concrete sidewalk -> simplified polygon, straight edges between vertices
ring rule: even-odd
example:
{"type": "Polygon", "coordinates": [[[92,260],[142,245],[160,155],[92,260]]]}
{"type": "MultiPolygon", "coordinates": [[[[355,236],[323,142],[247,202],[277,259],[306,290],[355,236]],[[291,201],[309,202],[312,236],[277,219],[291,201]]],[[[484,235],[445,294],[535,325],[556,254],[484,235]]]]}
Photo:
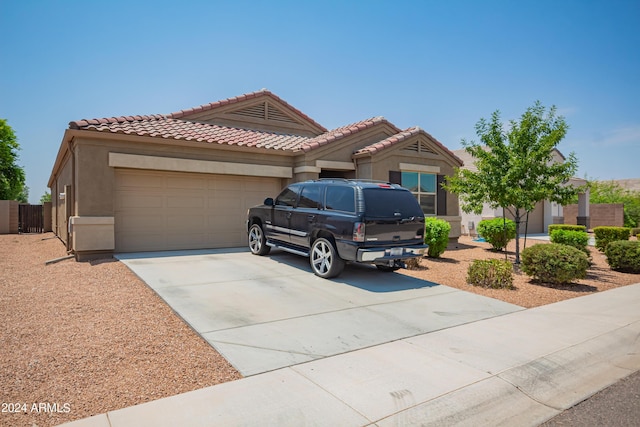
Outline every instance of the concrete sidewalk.
{"type": "Polygon", "coordinates": [[[177,425],[194,426],[264,425],[283,426],[316,425],[336,426],[393,425],[538,425],[595,393],[640,369],[640,283],[545,306],[516,312],[297,365],[223,384],[107,413],[65,424],[76,427],[173,426],[177,425]]]}

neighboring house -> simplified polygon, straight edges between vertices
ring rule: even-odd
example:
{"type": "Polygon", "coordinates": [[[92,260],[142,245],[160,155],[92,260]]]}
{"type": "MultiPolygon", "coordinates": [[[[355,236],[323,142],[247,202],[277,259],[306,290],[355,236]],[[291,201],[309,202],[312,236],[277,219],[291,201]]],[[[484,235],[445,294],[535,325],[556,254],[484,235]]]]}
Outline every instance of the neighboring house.
{"type": "Polygon", "coordinates": [[[80,259],[117,252],[236,247],[246,245],[246,211],[251,206],[262,203],[266,196],[274,197],[289,182],[321,178],[352,178],[391,181],[411,188],[427,214],[444,218],[452,224],[451,238],[460,236],[459,198],[442,190],[439,184],[463,162],[429,134],[417,127],[402,130],[382,117],[368,119],[332,130],[328,130],[269,91],[263,90],[166,115],[133,116],[74,121],[65,132],[48,184],[51,189],[53,206],[52,219],[54,231],[80,259]]]}
{"type": "MultiPolygon", "coordinates": [[[[521,233],[525,233],[525,226],[527,234],[538,234],[547,233],[549,224],[556,224],[564,222],[563,206],[556,203],[545,200],[537,204],[533,211],[530,212],[527,224],[521,224],[521,233]]],[[[503,218],[503,212],[502,208],[492,209],[486,203],[481,214],[465,213],[461,211],[461,233],[467,235],[476,236],[478,222],[484,219],[503,218]]],[[[573,178],[567,183],[576,187],[584,187],[584,192],[579,193],[578,215],[573,223],[585,225],[589,228],[589,193],[586,187],[587,181],[579,178],[573,178]]],[[[473,157],[463,149],[452,151],[456,156],[462,160],[464,164],[463,168],[476,171],[473,157]]],[[[554,148],[553,157],[553,162],[564,162],[565,158],[560,151],[554,148]]],[[[507,218],[512,218],[507,212],[507,218]]]]}

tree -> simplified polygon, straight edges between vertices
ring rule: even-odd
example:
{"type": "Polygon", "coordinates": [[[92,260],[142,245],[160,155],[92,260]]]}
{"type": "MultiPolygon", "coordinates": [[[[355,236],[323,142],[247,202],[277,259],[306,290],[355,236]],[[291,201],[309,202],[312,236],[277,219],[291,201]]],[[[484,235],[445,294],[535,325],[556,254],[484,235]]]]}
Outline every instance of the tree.
{"type": "Polygon", "coordinates": [[[46,202],[51,202],[51,194],[47,191],[41,196],[40,201],[40,203],[43,204],[46,202]]]}
{"type": "Polygon", "coordinates": [[[24,185],[21,192],[20,193],[15,199],[21,203],[28,203],[29,195],[29,187],[26,185],[24,185]]]}
{"type": "Polygon", "coordinates": [[[16,200],[25,194],[23,192],[25,185],[25,177],[24,170],[16,164],[18,156],[17,152],[20,148],[13,130],[7,123],[6,119],[0,119],[0,200],[16,200]]]}
{"type": "Polygon", "coordinates": [[[624,226],[632,228],[640,227],[640,191],[634,191],[625,189],[614,181],[589,181],[588,185],[590,190],[590,203],[595,204],[620,203],[624,203],[624,226]]]}
{"type": "Polygon", "coordinates": [[[499,111],[493,113],[490,122],[483,118],[476,124],[476,132],[482,144],[462,140],[463,147],[474,159],[477,170],[457,169],[454,175],[448,178],[444,188],[459,195],[462,211],[481,214],[484,202],[488,204],[494,209],[500,207],[511,214],[516,224],[516,264],[520,263],[519,233],[521,223],[528,213],[532,211],[538,202],[547,200],[565,205],[576,196],[578,189],[565,184],[577,171],[577,160],[572,152],[564,163],[554,162],[553,151],[566,134],[568,126],[562,116],[556,116],[556,109],[553,105],[548,112],[538,100],[533,106],[528,108],[518,121],[510,120],[508,132],[504,130],[499,111]]]}

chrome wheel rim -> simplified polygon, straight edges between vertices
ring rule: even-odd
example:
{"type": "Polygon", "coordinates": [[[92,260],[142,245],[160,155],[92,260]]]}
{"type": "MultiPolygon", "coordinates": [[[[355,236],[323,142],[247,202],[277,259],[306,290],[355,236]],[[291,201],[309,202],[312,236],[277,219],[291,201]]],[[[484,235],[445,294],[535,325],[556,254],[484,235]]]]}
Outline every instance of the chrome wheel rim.
{"type": "Polygon", "coordinates": [[[249,238],[249,243],[250,249],[252,253],[257,253],[261,250],[262,246],[262,231],[259,226],[254,226],[250,229],[249,238]]]}
{"type": "Polygon", "coordinates": [[[332,261],[332,257],[331,250],[326,242],[320,241],[313,245],[312,258],[312,264],[315,271],[322,275],[327,273],[331,267],[332,261]]]}

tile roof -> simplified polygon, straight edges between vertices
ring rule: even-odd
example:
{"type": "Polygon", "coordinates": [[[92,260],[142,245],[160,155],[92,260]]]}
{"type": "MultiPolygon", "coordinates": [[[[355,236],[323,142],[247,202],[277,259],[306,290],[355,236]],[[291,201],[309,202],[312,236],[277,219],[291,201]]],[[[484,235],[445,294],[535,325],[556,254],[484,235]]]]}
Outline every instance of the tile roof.
{"type": "MultiPolygon", "coordinates": [[[[287,105],[284,101],[266,90],[260,91],[165,115],[148,115],[124,116],[95,119],[86,119],[69,122],[69,129],[161,138],[231,146],[260,148],[294,152],[308,152],[379,125],[387,125],[395,134],[385,139],[358,150],[355,154],[374,154],[405,140],[419,133],[423,133],[462,164],[461,160],[434,138],[417,126],[402,131],[383,117],[374,117],[330,130],[314,137],[260,130],[249,129],[190,121],[181,118],[193,113],[261,96],[270,96],[287,105]]],[[[290,107],[308,120],[312,120],[292,107],[290,107]]]]}
{"type": "Polygon", "coordinates": [[[148,115],[144,116],[125,116],[75,121],[69,123],[70,129],[77,129],[131,135],[154,137],[169,139],[271,149],[307,152],[380,124],[386,124],[399,133],[399,129],[382,117],[375,117],[334,129],[315,137],[311,137],[273,132],[239,128],[174,119],[172,115],[148,115]]]}
{"type": "Polygon", "coordinates": [[[379,116],[354,123],[328,131],[318,136],[309,139],[299,147],[300,149],[307,152],[333,142],[383,123],[388,125],[393,129],[398,132],[401,130],[384,118],[379,116]]]}
{"type": "Polygon", "coordinates": [[[310,122],[319,128],[323,131],[327,131],[328,130],[316,122],[308,116],[279,97],[266,89],[262,89],[259,91],[253,92],[203,105],[196,107],[168,114],[167,117],[179,119],[194,113],[199,113],[215,109],[224,106],[240,102],[265,96],[268,96],[289,108],[299,116],[305,120],[310,122]]]}
{"type": "Polygon", "coordinates": [[[241,146],[282,150],[292,150],[308,139],[308,137],[271,132],[184,121],[161,115],[154,115],[150,116],[133,116],[74,121],[69,124],[70,128],[102,132],[163,138],[168,139],[191,141],[215,144],[223,144],[233,146],[241,146]]]}
{"type": "Polygon", "coordinates": [[[444,146],[444,145],[421,128],[417,126],[402,131],[383,140],[362,148],[354,153],[355,155],[364,154],[369,154],[371,155],[408,139],[418,134],[422,134],[428,137],[433,142],[462,166],[463,162],[456,154],[444,146]]]}
{"type": "Polygon", "coordinates": [[[377,142],[358,150],[355,154],[374,154],[382,150],[398,143],[404,141],[413,136],[419,133],[421,129],[418,127],[413,127],[397,133],[381,141],[377,142]]]}

